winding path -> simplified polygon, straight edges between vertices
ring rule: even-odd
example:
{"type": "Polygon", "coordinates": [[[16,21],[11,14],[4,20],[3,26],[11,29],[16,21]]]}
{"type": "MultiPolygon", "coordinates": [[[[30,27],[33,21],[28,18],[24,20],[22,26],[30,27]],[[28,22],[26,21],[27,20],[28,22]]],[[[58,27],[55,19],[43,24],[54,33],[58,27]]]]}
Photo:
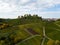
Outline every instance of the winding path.
{"type": "Polygon", "coordinates": [[[47,36],[46,35],[45,31],[45,27],[43,27],[43,38],[41,44],[41,45],[45,45],[44,44],[46,38],[49,39],[53,40],[47,36]]]}
{"type": "Polygon", "coordinates": [[[21,43],[22,43],[28,40],[38,36],[39,37],[41,36],[39,35],[35,35],[31,36],[20,42],[21,43]]]}
{"type": "MultiPolygon", "coordinates": [[[[45,28],[44,26],[42,32],[43,30],[43,37],[41,43],[41,45],[45,45],[44,44],[46,38],[49,39],[53,40],[47,36],[45,32],[45,28]]],[[[27,30],[26,28],[25,31],[31,35],[31,36],[20,42],[21,43],[32,38],[36,37],[37,36],[42,36],[40,35],[35,35],[27,30]]]]}

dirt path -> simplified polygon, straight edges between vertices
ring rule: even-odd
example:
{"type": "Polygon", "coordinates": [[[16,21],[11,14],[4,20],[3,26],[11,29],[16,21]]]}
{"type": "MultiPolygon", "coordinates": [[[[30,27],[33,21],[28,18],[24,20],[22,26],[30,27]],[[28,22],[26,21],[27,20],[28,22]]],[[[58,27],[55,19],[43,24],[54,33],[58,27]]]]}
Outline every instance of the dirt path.
{"type": "Polygon", "coordinates": [[[46,35],[45,31],[45,27],[43,27],[43,38],[41,44],[41,45],[45,45],[44,44],[46,37],[48,39],[52,39],[47,36],[46,35]]]}
{"type": "Polygon", "coordinates": [[[32,36],[31,36],[21,41],[20,43],[22,43],[26,41],[35,37],[40,37],[40,35],[34,35],[32,36]]]}

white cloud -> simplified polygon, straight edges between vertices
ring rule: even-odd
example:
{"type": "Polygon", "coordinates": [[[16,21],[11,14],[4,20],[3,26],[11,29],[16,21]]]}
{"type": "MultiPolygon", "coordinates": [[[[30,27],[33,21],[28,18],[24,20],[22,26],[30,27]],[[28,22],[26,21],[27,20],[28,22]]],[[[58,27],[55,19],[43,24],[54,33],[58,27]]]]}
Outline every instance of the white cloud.
{"type": "Polygon", "coordinates": [[[19,3],[21,5],[25,4],[31,1],[32,0],[19,0],[18,4],[19,3]]]}
{"type": "Polygon", "coordinates": [[[37,3],[38,3],[38,7],[41,8],[48,8],[53,7],[58,4],[60,4],[60,0],[38,0],[37,3]]]}
{"type": "Polygon", "coordinates": [[[15,5],[11,5],[8,3],[6,3],[2,1],[0,1],[0,12],[10,12],[14,11],[16,6],[15,5]]]}
{"type": "Polygon", "coordinates": [[[10,12],[15,11],[19,10],[17,11],[21,10],[25,11],[26,9],[26,11],[33,10],[37,10],[35,9],[39,10],[40,9],[41,10],[45,10],[43,9],[53,7],[57,4],[60,4],[60,0],[37,0],[37,2],[32,2],[34,3],[27,4],[23,6],[21,5],[26,3],[32,0],[0,0],[0,12],[10,12]],[[21,3],[19,5],[14,3],[21,3]],[[38,5],[38,9],[37,8],[38,5]],[[18,6],[17,7],[17,5],[18,5],[18,6]],[[36,7],[36,5],[37,5],[37,6],[36,7]]]}
{"type": "Polygon", "coordinates": [[[26,3],[30,1],[31,0],[20,0],[22,4],[23,3],[26,3]]]}
{"type": "Polygon", "coordinates": [[[21,7],[23,8],[31,10],[33,10],[38,9],[36,7],[36,3],[32,3],[24,6],[21,7]]]}
{"type": "Polygon", "coordinates": [[[20,11],[28,11],[38,9],[35,7],[36,3],[32,3],[22,6],[21,4],[22,4],[29,2],[31,0],[19,0],[20,4],[21,3],[20,5],[15,4],[17,0],[13,1],[13,0],[8,1],[8,0],[3,1],[1,0],[0,3],[0,12],[5,12],[3,13],[7,12],[20,11]]]}

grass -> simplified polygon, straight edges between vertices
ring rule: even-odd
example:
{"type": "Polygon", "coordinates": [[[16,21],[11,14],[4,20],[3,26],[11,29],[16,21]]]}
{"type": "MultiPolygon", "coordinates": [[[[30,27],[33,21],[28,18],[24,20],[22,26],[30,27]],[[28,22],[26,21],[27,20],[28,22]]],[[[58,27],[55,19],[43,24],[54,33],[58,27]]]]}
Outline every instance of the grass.
{"type": "Polygon", "coordinates": [[[41,37],[37,36],[35,37],[34,37],[23,42],[21,43],[16,44],[18,45],[40,45],[41,37]]]}
{"type": "MultiPolygon", "coordinates": [[[[16,45],[40,45],[42,41],[42,38],[43,38],[43,26],[45,27],[45,32],[48,37],[54,40],[60,40],[60,31],[57,31],[60,30],[60,26],[57,26],[60,25],[60,21],[55,21],[55,22],[46,22],[45,24],[44,22],[41,21],[42,20],[36,19],[36,20],[34,19],[32,20],[31,19],[22,19],[22,20],[19,20],[19,19],[11,19],[11,20],[8,20],[8,22],[7,23],[12,26],[3,29],[2,30],[0,29],[0,39],[1,39],[1,37],[5,37],[8,38],[9,35],[9,38],[11,38],[12,39],[13,38],[14,40],[13,41],[15,43],[16,42],[16,45]],[[30,29],[31,31],[27,30],[30,29]],[[36,34],[33,34],[35,32],[36,34]],[[39,36],[36,36],[36,35],[39,35],[39,36]],[[21,24],[20,21],[21,21],[21,24]],[[55,24],[58,24],[58,25],[55,24]],[[59,29],[57,30],[57,29],[59,29]],[[31,32],[31,31],[33,31],[31,32]],[[32,35],[31,34],[32,34],[32,35]]],[[[47,38],[45,39],[44,45],[47,45],[48,39],[47,38]]],[[[3,40],[3,42],[7,39],[3,40]]],[[[1,40],[0,41],[1,41],[1,40]]],[[[9,42],[10,43],[10,42],[9,42]]],[[[4,45],[5,45],[5,44],[4,45]]],[[[7,45],[7,44],[6,45],[7,45]]]]}

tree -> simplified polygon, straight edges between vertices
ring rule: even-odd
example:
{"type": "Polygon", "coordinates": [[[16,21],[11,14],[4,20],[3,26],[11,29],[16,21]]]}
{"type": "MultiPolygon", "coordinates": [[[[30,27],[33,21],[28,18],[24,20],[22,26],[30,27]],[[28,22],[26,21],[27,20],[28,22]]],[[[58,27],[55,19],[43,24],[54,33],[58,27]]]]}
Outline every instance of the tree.
{"type": "Polygon", "coordinates": [[[3,22],[5,22],[5,19],[0,18],[0,23],[3,22]]]}
{"type": "Polygon", "coordinates": [[[20,16],[18,16],[18,19],[20,19],[20,16]]]}

